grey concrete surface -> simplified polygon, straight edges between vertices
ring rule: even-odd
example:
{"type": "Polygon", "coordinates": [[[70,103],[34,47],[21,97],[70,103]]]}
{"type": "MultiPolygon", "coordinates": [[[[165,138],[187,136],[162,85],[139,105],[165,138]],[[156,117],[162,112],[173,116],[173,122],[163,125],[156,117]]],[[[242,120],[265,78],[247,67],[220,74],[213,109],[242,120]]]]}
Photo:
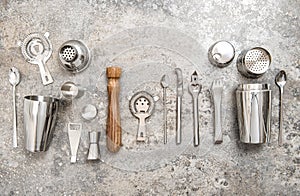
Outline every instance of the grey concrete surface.
{"type": "Polygon", "coordinates": [[[231,1],[216,0],[212,1],[147,0],[89,0],[85,1],[59,0],[48,1],[42,0],[1,0],[0,5],[0,99],[1,112],[0,163],[0,195],[300,195],[300,167],[300,103],[300,30],[300,2],[296,0],[280,1],[237,0],[231,1]],[[23,96],[33,94],[59,96],[60,85],[66,81],[72,81],[86,88],[85,96],[71,103],[61,106],[53,140],[48,152],[32,154],[27,152],[24,148],[23,109],[23,96]],[[266,82],[272,85],[272,136],[270,145],[246,145],[239,142],[234,91],[238,84],[248,82],[266,82]],[[207,49],[217,40],[228,40],[235,46],[237,54],[244,49],[256,46],[266,47],[272,56],[272,64],[268,72],[259,79],[253,80],[245,78],[238,73],[235,63],[236,58],[230,66],[222,69],[210,65],[207,58],[207,49]],[[120,107],[122,112],[123,146],[120,152],[116,154],[108,153],[105,146],[105,127],[107,100],[105,66],[117,65],[122,67],[120,107]],[[53,48],[53,53],[47,64],[56,82],[48,86],[42,85],[37,65],[26,63],[17,44],[32,32],[49,32],[53,48]],[[90,67],[83,72],[75,75],[68,73],[59,66],[57,53],[61,43],[71,39],[83,40],[91,50],[93,58],[90,67]],[[128,107],[131,96],[142,89],[157,97],[155,113],[147,121],[149,140],[144,144],[136,144],[135,139],[138,122],[131,114],[128,107]],[[209,90],[212,82],[215,78],[223,78],[226,83],[224,97],[223,123],[224,141],[221,145],[213,145],[213,120],[214,111],[209,90]],[[198,148],[193,147],[192,138],[192,100],[186,86],[194,69],[200,74],[203,89],[199,97],[201,143],[198,148]],[[183,114],[183,143],[177,147],[174,143],[175,133],[175,66],[183,69],[184,85],[183,114]],[[17,86],[18,139],[20,147],[12,149],[12,88],[8,81],[8,71],[11,66],[16,66],[21,72],[23,81],[17,86]],[[284,145],[280,148],[277,143],[279,107],[278,89],[274,82],[274,77],[280,69],[286,70],[288,77],[284,98],[284,145]],[[71,164],[69,144],[66,127],[67,122],[83,122],[83,131],[76,164],[71,164]],[[162,90],[159,83],[162,74],[168,74],[172,82],[167,92],[168,98],[168,118],[169,144],[162,145],[162,90]],[[89,129],[101,131],[101,148],[102,162],[87,162],[88,139],[87,135],[89,129]],[[97,119],[89,122],[80,118],[81,108],[88,103],[94,103],[98,109],[97,119]]]}

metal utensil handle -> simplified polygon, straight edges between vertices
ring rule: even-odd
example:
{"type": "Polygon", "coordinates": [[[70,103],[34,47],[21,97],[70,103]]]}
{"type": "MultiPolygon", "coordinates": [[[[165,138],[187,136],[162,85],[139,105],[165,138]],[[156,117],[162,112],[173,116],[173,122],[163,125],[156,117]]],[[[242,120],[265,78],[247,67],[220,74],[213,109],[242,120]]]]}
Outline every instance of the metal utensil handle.
{"type": "Polygon", "coordinates": [[[177,111],[176,122],[177,120],[176,125],[176,144],[180,144],[181,142],[181,135],[182,137],[181,128],[181,112],[182,98],[183,97],[179,96],[177,98],[177,111]]]}
{"type": "Polygon", "coordinates": [[[168,143],[167,142],[167,115],[166,100],[166,88],[163,88],[163,101],[164,115],[163,113],[164,121],[164,131],[163,129],[164,133],[164,144],[168,143]]]}
{"type": "Polygon", "coordinates": [[[137,135],[137,141],[145,141],[146,135],[146,125],[145,118],[139,118],[139,123],[137,135]]]}
{"type": "Polygon", "coordinates": [[[15,90],[16,86],[14,84],[13,87],[13,147],[16,148],[18,146],[17,141],[17,120],[16,105],[16,95],[15,90]]]}
{"type": "Polygon", "coordinates": [[[194,146],[198,146],[199,144],[199,126],[198,119],[199,115],[198,106],[198,95],[194,95],[193,98],[193,107],[194,105],[193,109],[194,125],[194,146]]]}
{"type": "Polygon", "coordinates": [[[53,83],[53,79],[47,67],[43,62],[39,62],[38,64],[40,72],[43,85],[47,85],[53,83]]]}
{"type": "Polygon", "coordinates": [[[214,138],[215,144],[219,144],[223,142],[223,137],[221,123],[221,98],[217,95],[218,96],[214,96],[214,100],[215,114],[215,134],[214,138]]]}
{"type": "Polygon", "coordinates": [[[279,146],[281,146],[283,143],[283,101],[282,103],[283,99],[283,87],[281,87],[280,90],[280,113],[279,126],[278,141],[279,146]]]}

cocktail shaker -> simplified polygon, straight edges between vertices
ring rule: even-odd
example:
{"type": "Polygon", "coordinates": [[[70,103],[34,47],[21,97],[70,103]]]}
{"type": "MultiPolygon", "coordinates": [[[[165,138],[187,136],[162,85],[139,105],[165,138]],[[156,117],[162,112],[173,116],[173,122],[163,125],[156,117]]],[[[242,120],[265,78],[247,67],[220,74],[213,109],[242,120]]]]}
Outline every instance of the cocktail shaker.
{"type": "Polygon", "coordinates": [[[269,84],[240,84],[236,90],[236,94],[238,117],[239,131],[240,137],[240,141],[244,143],[255,144],[265,143],[270,141],[271,124],[271,90],[269,84]]]}

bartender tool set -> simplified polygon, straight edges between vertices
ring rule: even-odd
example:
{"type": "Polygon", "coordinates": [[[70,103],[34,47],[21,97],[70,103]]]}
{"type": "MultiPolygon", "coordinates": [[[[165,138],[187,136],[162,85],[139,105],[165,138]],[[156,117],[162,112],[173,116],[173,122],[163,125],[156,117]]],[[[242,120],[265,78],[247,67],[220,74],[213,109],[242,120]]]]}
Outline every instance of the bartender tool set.
{"type": "MultiPolygon", "coordinates": [[[[63,100],[72,101],[83,96],[84,90],[79,84],[69,81],[62,84],[60,89],[61,95],[60,99],[50,97],[31,95],[24,97],[24,114],[25,148],[31,152],[47,151],[52,139],[60,101],[63,100]]],[[[271,89],[270,84],[258,84],[239,84],[236,90],[237,114],[239,129],[240,141],[244,143],[255,144],[270,142],[271,128],[271,89]]],[[[120,67],[113,66],[106,68],[108,105],[107,111],[106,134],[106,144],[108,151],[115,153],[119,151],[122,145],[122,138],[121,115],[119,98],[120,90],[120,79],[122,71],[120,67]]],[[[52,54],[52,47],[48,34],[32,33],[25,38],[21,45],[21,51],[26,61],[32,64],[38,64],[43,85],[48,85],[54,82],[45,64],[52,54]]],[[[81,72],[88,68],[91,60],[91,54],[88,48],[83,42],[76,40],[69,40],[61,45],[58,51],[59,64],[64,69],[73,74],[81,72]]],[[[239,55],[236,63],[238,71],[244,76],[253,79],[260,77],[269,69],[271,62],[271,55],[265,48],[255,47],[250,49],[242,51],[239,55]]],[[[130,113],[138,119],[138,127],[135,140],[143,145],[147,139],[146,119],[154,113],[155,105],[154,96],[145,91],[135,92],[129,102],[130,113]]],[[[226,83],[220,79],[215,79],[212,84],[211,89],[212,101],[214,105],[214,143],[219,144],[223,142],[222,120],[222,98],[226,83]]],[[[202,90],[202,85],[199,80],[203,77],[195,70],[191,76],[187,89],[191,95],[193,111],[193,141],[195,147],[200,145],[199,104],[199,96],[202,90]]],[[[220,41],[213,44],[208,51],[208,61],[216,67],[225,68],[232,62],[235,56],[235,49],[232,44],[226,41],[220,41]]],[[[182,103],[184,89],[183,82],[184,78],[181,68],[175,68],[174,72],[176,76],[176,124],[176,135],[174,139],[176,145],[180,145],[183,137],[182,116],[182,103]]],[[[163,96],[162,102],[163,108],[163,143],[168,144],[168,135],[172,130],[168,129],[167,88],[171,90],[172,86],[167,73],[161,77],[160,84],[162,88],[163,96]]],[[[83,123],[68,123],[68,134],[71,152],[71,163],[75,163],[83,127],[83,123]]],[[[13,147],[17,147],[16,111],[15,88],[20,83],[20,72],[13,66],[9,72],[9,81],[13,88],[14,121],[13,126],[13,147]]],[[[88,131],[89,145],[87,160],[100,160],[100,131],[88,131]]],[[[287,79],[286,73],[282,70],[277,75],[275,81],[280,90],[280,127],[278,137],[278,143],[282,146],[283,138],[283,108],[282,103],[283,89],[287,79]]],[[[98,113],[96,106],[88,103],[82,107],[80,114],[85,123],[94,122],[98,113]]]]}

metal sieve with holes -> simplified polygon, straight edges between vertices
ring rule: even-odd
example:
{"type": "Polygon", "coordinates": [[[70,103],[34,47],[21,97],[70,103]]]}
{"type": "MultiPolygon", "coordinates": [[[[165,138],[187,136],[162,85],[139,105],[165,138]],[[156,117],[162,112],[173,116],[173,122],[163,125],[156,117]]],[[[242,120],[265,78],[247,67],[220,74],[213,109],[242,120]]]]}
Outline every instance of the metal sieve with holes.
{"type": "Polygon", "coordinates": [[[69,62],[74,61],[74,60],[77,56],[77,52],[75,48],[71,46],[66,46],[62,48],[61,57],[62,58],[66,61],[69,62]]]}
{"type": "Polygon", "coordinates": [[[86,45],[84,45],[81,41],[75,40],[70,40],[66,42],[60,47],[58,55],[59,55],[60,64],[64,69],[73,73],[77,73],[82,71],[86,69],[88,67],[91,58],[90,53],[86,45]]]}
{"type": "Polygon", "coordinates": [[[270,53],[265,49],[260,47],[256,47],[249,50],[242,51],[238,57],[237,62],[237,67],[239,72],[243,75],[247,77],[253,78],[257,78],[261,76],[268,70],[271,63],[271,58],[270,53]]]}

